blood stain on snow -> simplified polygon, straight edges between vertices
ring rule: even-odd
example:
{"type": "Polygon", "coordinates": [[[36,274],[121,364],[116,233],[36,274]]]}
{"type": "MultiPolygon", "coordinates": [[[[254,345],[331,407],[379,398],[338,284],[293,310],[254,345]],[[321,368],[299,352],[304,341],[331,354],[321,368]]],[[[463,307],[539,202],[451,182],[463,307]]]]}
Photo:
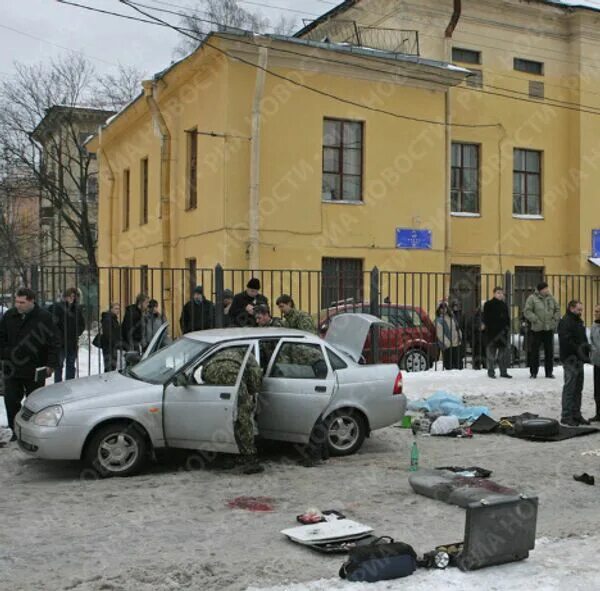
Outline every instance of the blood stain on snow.
{"type": "Polygon", "coordinates": [[[270,512],[274,510],[273,503],[273,499],[266,497],[253,497],[241,496],[227,502],[227,506],[232,509],[241,509],[253,512],[270,512]]]}

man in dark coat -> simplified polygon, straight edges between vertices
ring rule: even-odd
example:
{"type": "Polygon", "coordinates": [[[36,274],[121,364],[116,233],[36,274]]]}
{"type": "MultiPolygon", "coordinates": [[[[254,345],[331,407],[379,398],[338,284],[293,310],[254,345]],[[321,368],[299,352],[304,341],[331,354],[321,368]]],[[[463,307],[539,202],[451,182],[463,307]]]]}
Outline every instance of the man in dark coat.
{"type": "Polygon", "coordinates": [[[493,298],[486,302],[483,309],[483,325],[485,329],[487,345],[486,350],[488,376],[495,379],[495,366],[497,361],[500,371],[500,376],[506,378],[511,378],[507,371],[508,363],[508,354],[510,350],[510,316],[508,307],[504,300],[504,292],[502,287],[495,287],[493,298]]]}
{"type": "Polygon", "coordinates": [[[124,348],[122,341],[122,334],[121,323],[119,322],[120,310],[120,305],[117,301],[111,304],[109,311],[102,312],[101,322],[100,347],[102,351],[105,372],[115,371],[118,367],[118,359],[119,351],[124,348]]]}
{"type": "Polygon", "coordinates": [[[5,392],[4,397],[9,426],[13,431],[12,441],[16,439],[14,432],[14,420],[21,407],[22,399],[38,388],[44,386],[45,378],[50,376],[58,364],[60,341],[57,328],[50,313],[37,305],[35,301],[35,293],[27,288],[21,288],[16,292],[15,307],[6,312],[0,321],[0,354],[5,380],[5,392]],[[46,368],[44,376],[36,375],[37,368],[46,368]]]}
{"type": "Polygon", "coordinates": [[[148,307],[149,299],[146,294],[139,294],[136,299],[136,303],[126,307],[124,317],[122,323],[122,339],[124,344],[128,351],[136,351],[141,352],[144,339],[144,316],[148,307]]]}
{"type": "Polygon", "coordinates": [[[199,330],[212,329],[215,325],[215,308],[213,302],[204,297],[203,287],[199,285],[195,287],[191,300],[186,303],[182,311],[180,319],[180,326],[183,334],[199,330]]]}
{"type": "Polygon", "coordinates": [[[253,327],[257,326],[256,320],[254,316],[254,310],[256,305],[264,305],[268,306],[268,299],[263,295],[259,293],[261,285],[259,278],[251,278],[248,282],[245,291],[235,295],[229,311],[230,325],[240,327],[253,327]]]}
{"type": "Polygon", "coordinates": [[[51,305],[48,310],[51,313],[58,330],[59,335],[61,339],[61,347],[59,357],[58,364],[54,370],[54,379],[55,383],[61,382],[63,378],[63,365],[66,365],[65,372],[65,380],[75,379],[76,369],[76,363],[78,355],[79,338],[85,329],[85,320],[80,306],[77,301],[78,293],[76,288],[72,287],[65,290],[63,294],[62,301],[51,305]]]}
{"type": "Polygon", "coordinates": [[[589,421],[582,416],[581,411],[582,390],[584,383],[584,363],[589,361],[590,346],[588,342],[585,325],[582,319],[583,307],[581,301],[573,300],[568,303],[567,312],[560,321],[558,328],[560,353],[560,359],[563,365],[564,375],[564,385],[562,395],[562,410],[561,423],[568,426],[589,425],[589,421]]]}

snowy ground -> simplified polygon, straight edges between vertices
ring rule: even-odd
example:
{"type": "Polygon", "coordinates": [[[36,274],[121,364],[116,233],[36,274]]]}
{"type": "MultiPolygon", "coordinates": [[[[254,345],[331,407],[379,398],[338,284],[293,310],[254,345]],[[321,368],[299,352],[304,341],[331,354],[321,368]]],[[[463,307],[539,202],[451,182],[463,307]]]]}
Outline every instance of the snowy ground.
{"type": "MultiPolygon", "coordinates": [[[[0,535],[0,589],[14,591],[35,589],[89,591],[162,591],[183,589],[207,591],[321,591],[325,590],[370,591],[418,591],[531,588],[533,579],[538,591],[566,589],[570,591],[598,588],[599,567],[596,557],[600,541],[600,514],[597,488],[573,481],[572,474],[586,472],[600,477],[599,457],[581,453],[600,448],[600,434],[554,443],[534,443],[498,435],[475,436],[472,440],[420,437],[421,466],[478,465],[493,470],[496,481],[539,496],[538,545],[526,562],[464,574],[457,570],[421,572],[401,581],[372,585],[348,584],[336,579],[342,557],[319,555],[284,540],[278,531],[294,525],[294,516],[310,507],[339,509],[349,517],[372,526],[379,535],[389,535],[413,545],[419,553],[462,538],[465,510],[415,495],[407,483],[411,433],[393,426],[374,434],[355,457],[332,459],[316,469],[298,467],[293,449],[281,447],[265,456],[266,473],[256,476],[238,476],[222,470],[201,468],[197,457],[178,457],[151,468],[136,478],[93,481],[82,479],[79,463],[29,460],[13,443],[0,451],[0,514],[4,517],[0,535]],[[242,495],[271,497],[275,511],[261,514],[229,509],[226,501],[242,495]]],[[[417,398],[441,389],[466,396],[468,403],[487,405],[493,417],[528,411],[558,417],[563,373],[557,368],[557,380],[529,380],[527,370],[513,370],[514,380],[489,380],[483,371],[431,372],[405,375],[405,389],[410,398],[417,398]]],[[[591,367],[586,369],[583,414],[593,414],[591,367]]]]}

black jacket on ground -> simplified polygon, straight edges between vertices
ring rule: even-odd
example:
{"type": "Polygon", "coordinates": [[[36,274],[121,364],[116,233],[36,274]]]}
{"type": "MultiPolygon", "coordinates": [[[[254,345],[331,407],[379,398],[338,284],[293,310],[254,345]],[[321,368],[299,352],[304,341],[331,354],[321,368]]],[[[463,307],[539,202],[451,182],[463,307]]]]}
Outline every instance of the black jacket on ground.
{"type": "Polygon", "coordinates": [[[212,329],[215,325],[215,308],[213,302],[203,298],[201,302],[197,302],[192,299],[186,303],[182,311],[180,319],[180,326],[183,334],[198,330],[212,329]]]}
{"type": "Polygon", "coordinates": [[[589,360],[590,346],[588,342],[585,325],[581,317],[569,311],[563,317],[559,323],[558,329],[560,353],[560,358],[561,362],[573,361],[586,362],[589,360]]]}
{"type": "Polygon", "coordinates": [[[268,300],[264,295],[260,294],[253,298],[248,295],[246,291],[235,294],[229,312],[230,322],[230,326],[237,327],[253,327],[257,325],[253,315],[249,314],[246,310],[246,306],[251,303],[253,306],[260,305],[268,305],[268,300]]]}
{"type": "Polygon", "coordinates": [[[52,315],[60,336],[62,349],[71,352],[77,351],[79,338],[85,329],[85,320],[81,308],[78,303],[69,304],[66,302],[58,302],[53,304],[49,307],[49,311],[52,315]]]}
{"type": "Polygon", "coordinates": [[[14,307],[5,313],[0,321],[0,357],[3,363],[3,368],[6,376],[33,380],[35,376],[35,369],[39,367],[54,367],[58,366],[61,343],[57,328],[50,313],[36,304],[32,311],[23,316],[14,307]]]}
{"type": "Polygon", "coordinates": [[[143,341],[144,319],[141,309],[136,304],[132,304],[126,307],[121,329],[122,339],[126,347],[130,350],[135,349],[141,345],[143,341]]]}
{"type": "Polygon", "coordinates": [[[488,343],[495,339],[502,340],[508,342],[510,331],[510,316],[508,306],[504,301],[493,298],[484,303],[483,314],[483,322],[488,343]]]}
{"type": "Polygon", "coordinates": [[[112,352],[123,348],[121,329],[121,325],[116,315],[109,311],[104,311],[101,316],[101,332],[100,341],[101,349],[105,352],[112,352]]]}

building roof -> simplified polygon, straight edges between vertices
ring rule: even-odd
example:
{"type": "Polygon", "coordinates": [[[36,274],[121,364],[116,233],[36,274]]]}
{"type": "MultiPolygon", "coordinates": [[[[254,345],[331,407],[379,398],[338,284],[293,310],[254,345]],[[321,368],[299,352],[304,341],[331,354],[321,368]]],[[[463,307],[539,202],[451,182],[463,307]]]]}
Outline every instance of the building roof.
{"type": "Polygon", "coordinates": [[[81,118],[88,117],[92,117],[97,120],[103,121],[115,113],[114,111],[90,107],[61,105],[54,105],[45,110],[45,115],[32,132],[31,135],[34,139],[39,140],[43,134],[57,122],[62,114],[74,115],[81,118]]]}
{"type": "MultiPolygon", "coordinates": [[[[294,37],[301,37],[309,32],[324,22],[337,16],[347,11],[360,3],[361,0],[345,0],[308,24],[294,34],[294,37]]],[[[590,0],[525,0],[567,9],[574,9],[581,8],[600,12],[600,6],[597,1],[593,2],[590,0]]]]}
{"type": "MultiPolygon", "coordinates": [[[[470,74],[469,70],[441,61],[365,47],[360,47],[346,43],[321,42],[280,35],[260,35],[249,32],[237,31],[213,32],[209,33],[194,51],[155,74],[152,78],[155,82],[160,80],[199,50],[212,38],[219,38],[232,40],[241,39],[248,39],[246,42],[264,39],[286,43],[300,47],[306,47],[366,58],[374,58],[392,63],[398,63],[429,67],[466,75],[470,74]]],[[[116,113],[109,113],[101,128],[105,129],[143,98],[143,92],[116,113]]],[[[85,144],[88,149],[95,150],[95,145],[87,145],[98,135],[95,134],[86,140],[85,144]]]]}

